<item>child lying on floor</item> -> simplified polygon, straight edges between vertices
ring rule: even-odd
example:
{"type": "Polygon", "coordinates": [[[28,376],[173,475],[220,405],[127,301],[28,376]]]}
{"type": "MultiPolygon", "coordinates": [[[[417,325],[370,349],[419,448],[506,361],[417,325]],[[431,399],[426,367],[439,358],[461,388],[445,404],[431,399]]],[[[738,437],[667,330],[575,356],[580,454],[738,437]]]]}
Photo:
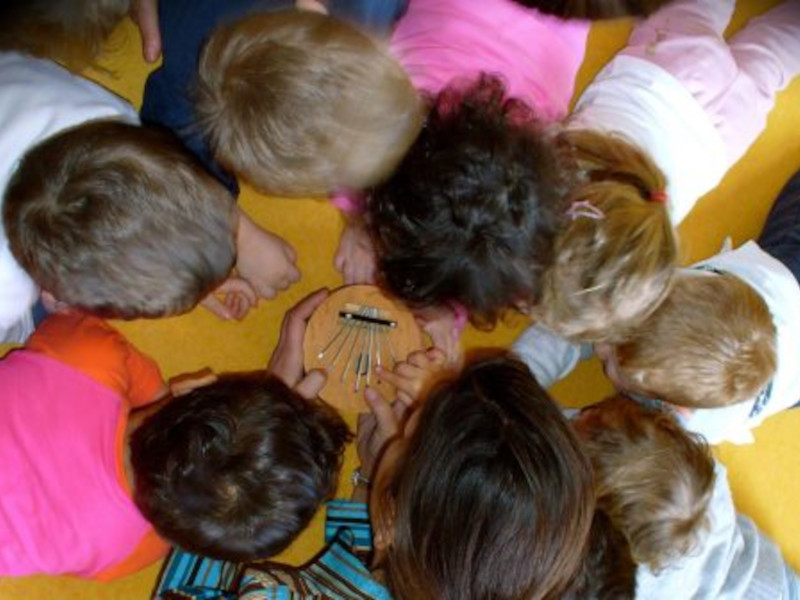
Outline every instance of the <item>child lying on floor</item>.
{"type": "MultiPolygon", "coordinates": [[[[750,600],[796,600],[800,595],[800,579],[783,558],[780,551],[747,517],[736,512],[724,466],[715,461],[702,438],[684,431],[670,415],[662,411],[648,409],[622,395],[585,408],[572,422],[592,462],[596,478],[597,510],[605,513],[624,539],[634,560],[638,563],[635,597],[649,600],[674,599],[746,598],[750,600]]],[[[598,576],[593,582],[599,588],[605,583],[598,576]]]]}
{"type": "MultiPolygon", "coordinates": [[[[710,444],[726,441],[745,443],[753,441],[751,430],[773,414],[795,405],[800,399],[800,372],[794,368],[800,358],[800,285],[800,235],[796,226],[800,202],[800,173],[796,173],[777,198],[759,239],[735,250],[723,252],[688,269],[678,270],[673,287],[664,302],[639,326],[629,331],[619,343],[595,344],[594,348],[612,382],[620,390],[638,397],[658,399],[673,406],[681,422],[690,430],[703,434],[710,444]]],[[[522,334],[513,347],[545,388],[570,372],[580,359],[591,356],[592,346],[572,344],[538,323],[522,334]]]]}
{"type": "MultiPolygon", "coordinates": [[[[172,399],[155,363],[101,319],[69,311],[49,316],[21,348],[0,359],[0,536],[3,540],[0,562],[1,575],[64,574],[107,580],[130,574],[162,557],[168,548],[162,539],[216,556],[240,560],[270,557],[284,548],[308,523],[319,505],[335,488],[343,449],[351,434],[336,412],[314,399],[324,380],[317,371],[301,379],[295,365],[303,363],[297,354],[303,334],[279,345],[268,372],[223,375],[216,381],[193,381],[194,390],[172,399]]],[[[288,322],[305,319],[322,298],[319,293],[289,314],[288,322]]]]}

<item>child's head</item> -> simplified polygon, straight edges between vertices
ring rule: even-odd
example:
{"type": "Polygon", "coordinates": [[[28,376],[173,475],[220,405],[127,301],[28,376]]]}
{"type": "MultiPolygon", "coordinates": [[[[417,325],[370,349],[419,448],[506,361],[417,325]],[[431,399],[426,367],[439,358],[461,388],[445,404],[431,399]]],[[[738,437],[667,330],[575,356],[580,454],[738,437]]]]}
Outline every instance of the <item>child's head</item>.
{"type": "Polygon", "coordinates": [[[440,305],[454,300],[469,308],[471,318],[483,323],[493,323],[503,310],[521,303],[530,304],[538,298],[541,272],[551,264],[555,236],[564,214],[563,198],[566,188],[554,149],[529,107],[507,98],[501,81],[485,75],[464,89],[457,85],[441,92],[434,102],[424,129],[392,177],[374,190],[369,203],[367,221],[375,240],[381,278],[390,291],[413,306],[440,305]]]}
{"type": "Polygon", "coordinates": [[[592,462],[596,479],[597,507],[607,514],[615,528],[626,537],[634,561],[657,571],[693,550],[708,524],[707,511],[714,484],[714,461],[703,438],[682,429],[672,416],[662,411],[649,409],[623,396],[617,396],[584,409],[573,423],[592,462]]]}
{"type": "Polygon", "coordinates": [[[130,2],[126,0],[72,0],[68,3],[61,0],[5,0],[0,6],[0,51],[15,50],[58,61],[75,70],[83,69],[95,59],[111,31],[127,14],[130,2]]]}
{"type": "Polygon", "coordinates": [[[337,188],[363,189],[386,178],[417,135],[422,119],[422,103],[399,63],[389,54],[387,48],[352,26],[318,12],[294,11],[255,14],[213,32],[200,58],[196,104],[199,122],[218,161],[262,191],[289,196],[323,195],[337,188]]]}
{"type": "Polygon", "coordinates": [[[605,19],[632,16],[642,17],[649,16],[671,0],[514,0],[518,3],[528,7],[535,8],[544,13],[564,18],[591,19],[605,19]]]}
{"type": "Polygon", "coordinates": [[[670,294],[654,313],[623,342],[609,348],[604,360],[609,377],[618,379],[628,391],[648,395],[688,408],[713,408],[734,404],[756,397],[774,375],[777,364],[776,349],[776,330],[770,311],[763,298],[745,282],[731,274],[692,270],[679,271],[670,294]]]}
{"type": "Polygon", "coordinates": [[[587,131],[568,131],[561,136],[585,178],[571,191],[568,219],[556,242],[553,266],[544,274],[541,304],[537,309],[540,318],[559,333],[578,341],[600,341],[617,338],[628,328],[639,323],[656,308],[668,292],[676,266],[678,253],[676,235],[672,226],[666,202],[664,176],[651,160],[632,145],[615,136],[587,131]]]}
{"type": "Polygon", "coordinates": [[[458,379],[434,391],[411,418],[403,436],[392,441],[385,450],[375,475],[370,503],[377,552],[386,554],[384,559],[394,597],[403,600],[464,600],[486,598],[529,600],[560,597],[583,558],[593,512],[592,470],[567,422],[524,365],[509,359],[496,359],[469,366],[458,379]]]}
{"type": "Polygon", "coordinates": [[[270,557],[285,548],[306,526],[322,502],[334,493],[344,445],[351,437],[345,424],[333,410],[319,402],[306,400],[272,376],[257,373],[222,377],[218,382],[176,398],[145,420],[131,436],[131,462],[135,477],[134,496],[137,506],[162,536],[186,549],[217,558],[241,561],[270,557]]]}
{"type": "Polygon", "coordinates": [[[14,256],[37,284],[65,303],[102,316],[124,318],[163,316],[188,311],[226,278],[235,260],[236,213],[232,196],[168,133],[112,121],[99,121],[67,130],[44,141],[26,154],[7,188],[3,213],[5,229],[14,256]]]}

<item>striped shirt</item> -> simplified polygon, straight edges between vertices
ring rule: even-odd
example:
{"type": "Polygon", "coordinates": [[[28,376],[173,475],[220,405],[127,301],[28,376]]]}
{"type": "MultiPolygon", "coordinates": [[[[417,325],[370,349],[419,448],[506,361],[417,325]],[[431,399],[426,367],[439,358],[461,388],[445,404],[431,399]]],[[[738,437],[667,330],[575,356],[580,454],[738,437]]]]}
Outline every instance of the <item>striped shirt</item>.
{"type": "Polygon", "coordinates": [[[247,565],[203,557],[175,548],[164,566],[152,598],[161,600],[392,600],[388,590],[376,579],[355,554],[371,551],[371,534],[366,504],[337,500],[327,504],[325,535],[328,546],[304,566],[294,567],[269,562],[247,565]]]}

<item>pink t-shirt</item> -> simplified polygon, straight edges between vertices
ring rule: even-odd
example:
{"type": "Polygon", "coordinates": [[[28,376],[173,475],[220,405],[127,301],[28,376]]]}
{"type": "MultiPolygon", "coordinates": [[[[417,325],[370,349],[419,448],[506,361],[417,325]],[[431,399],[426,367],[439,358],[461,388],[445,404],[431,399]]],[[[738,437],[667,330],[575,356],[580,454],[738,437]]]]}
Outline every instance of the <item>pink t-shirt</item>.
{"type": "Polygon", "coordinates": [[[473,78],[482,72],[499,75],[505,80],[509,94],[534,107],[544,120],[559,120],[567,115],[575,84],[576,75],[584,57],[590,23],[586,21],[564,20],[544,15],[533,9],[523,7],[510,0],[411,0],[407,12],[399,22],[391,41],[392,50],[418,89],[435,94],[454,79],[473,78]]]}
{"type": "Polygon", "coordinates": [[[163,383],[155,365],[126,342],[123,337],[99,319],[72,315],[55,315],[46,320],[30,339],[28,347],[11,352],[0,363],[0,575],[65,574],[93,577],[131,558],[153,530],[134,505],[125,485],[122,458],[123,435],[130,407],[157,393],[163,383]],[[67,364],[58,356],[69,354],[76,364],[67,364]],[[80,362],[93,363],[85,370],[80,369],[80,362]]]}

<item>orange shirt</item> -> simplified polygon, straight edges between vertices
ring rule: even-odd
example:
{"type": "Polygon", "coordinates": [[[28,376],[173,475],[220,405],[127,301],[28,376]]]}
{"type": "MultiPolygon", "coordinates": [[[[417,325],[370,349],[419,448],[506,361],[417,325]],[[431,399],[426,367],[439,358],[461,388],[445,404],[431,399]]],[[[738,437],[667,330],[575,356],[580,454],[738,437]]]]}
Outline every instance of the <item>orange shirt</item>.
{"type": "MultiPolygon", "coordinates": [[[[52,315],[43,322],[27,342],[26,349],[45,355],[80,371],[102,385],[117,393],[123,400],[125,408],[121,414],[116,431],[117,480],[128,495],[133,495],[126,477],[124,465],[125,435],[129,410],[144,406],[160,398],[167,390],[159,369],[153,360],[140,352],[117,331],[102,319],[77,313],[52,315]]],[[[168,550],[168,545],[150,528],[132,553],[124,560],[95,575],[96,579],[107,581],[133,573],[162,558],[168,550]]]]}

